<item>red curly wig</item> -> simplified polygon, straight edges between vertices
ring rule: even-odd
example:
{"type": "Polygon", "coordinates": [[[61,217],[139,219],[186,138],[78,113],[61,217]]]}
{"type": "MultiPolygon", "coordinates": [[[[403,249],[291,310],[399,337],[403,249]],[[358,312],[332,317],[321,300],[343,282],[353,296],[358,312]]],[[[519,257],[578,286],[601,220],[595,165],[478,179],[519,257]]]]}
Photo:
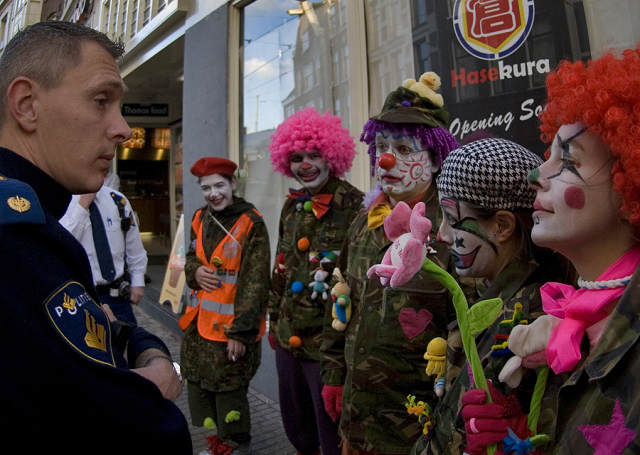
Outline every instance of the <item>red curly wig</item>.
{"type": "Polygon", "coordinates": [[[540,113],[542,138],[545,143],[552,142],[560,126],[579,122],[585,125],[589,131],[597,135],[610,148],[614,161],[612,171],[613,187],[622,197],[621,216],[628,217],[632,225],[640,228],[640,42],[635,49],[626,49],[619,58],[610,53],[588,63],[563,61],[547,78],[548,101],[544,110],[540,113]]]}
{"type": "Polygon", "coordinates": [[[328,112],[322,116],[310,107],[294,113],[278,126],[275,132],[271,137],[271,142],[268,147],[270,154],[270,159],[275,171],[279,172],[285,176],[293,178],[289,161],[291,156],[295,152],[311,152],[316,149],[325,161],[332,176],[341,177],[350,169],[356,153],[354,140],[350,135],[348,129],[342,127],[340,117],[332,115],[328,112]]]}

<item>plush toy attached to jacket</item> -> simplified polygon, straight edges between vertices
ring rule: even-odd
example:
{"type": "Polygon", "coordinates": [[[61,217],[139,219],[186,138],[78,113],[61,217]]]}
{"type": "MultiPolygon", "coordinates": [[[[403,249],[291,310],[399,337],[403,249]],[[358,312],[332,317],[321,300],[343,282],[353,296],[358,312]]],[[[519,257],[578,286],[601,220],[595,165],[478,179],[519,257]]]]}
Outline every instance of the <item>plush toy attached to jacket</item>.
{"type": "Polygon", "coordinates": [[[384,227],[386,236],[394,242],[386,252],[381,263],[373,266],[367,272],[368,278],[380,277],[381,284],[396,287],[406,282],[418,272],[423,265],[429,251],[427,244],[432,225],[430,220],[425,217],[426,207],[422,201],[416,204],[413,210],[404,202],[399,202],[388,217],[384,218],[384,227]]]}
{"type": "Polygon", "coordinates": [[[334,319],[332,326],[335,330],[341,332],[346,330],[349,321],[351,317],[350,294],[351,290],[350,289],[338,268],[335,268],[333,272],[333,277],[339,282],[331,289],[331,294],[334,305],[333,304],[332,315],[334,319]]]}

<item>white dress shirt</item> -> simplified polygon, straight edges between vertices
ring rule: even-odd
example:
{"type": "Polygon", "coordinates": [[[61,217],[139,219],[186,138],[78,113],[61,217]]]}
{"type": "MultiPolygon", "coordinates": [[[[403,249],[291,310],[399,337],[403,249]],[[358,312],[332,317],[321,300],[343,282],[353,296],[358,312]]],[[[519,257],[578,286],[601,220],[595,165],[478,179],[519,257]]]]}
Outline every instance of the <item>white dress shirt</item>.
{"type": "MultiPolygon", "coordinates": [[[[138,227],[134,221],[126,234],[126,245],[123,231],[121,230],[120,217],[117,206],[110,193],[114,192],[124,198],[121,193],[108,187],[104,186],[96,193],[95,202],[101,214],[107,235],[114,263],[116,280],[124,274],[125,254],[131,277],[131,287],[141,287],[145,285],[144,280],[147,264],[147,255],[142,243],[138,227]]],[[[102,277],[94,244],[91,223],[88,210],[79,205],[79,195],[74,195],[64,216],[60,219],[60,223],[82,244],[88,256],[92,271],[95,285],[110,284],[102,277]]],[[[131,216],[132,208],[126,197],[125,216],[131,216]]]]}

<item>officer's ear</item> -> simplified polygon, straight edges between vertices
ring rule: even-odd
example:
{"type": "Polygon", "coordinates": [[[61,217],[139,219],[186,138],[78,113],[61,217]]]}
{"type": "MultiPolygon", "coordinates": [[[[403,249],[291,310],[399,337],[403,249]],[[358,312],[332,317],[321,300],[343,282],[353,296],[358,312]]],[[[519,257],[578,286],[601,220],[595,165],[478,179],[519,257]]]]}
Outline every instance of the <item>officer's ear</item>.
{"type": "Polygon", "coordinates": [[[41,87],[33,80],[25,77],[18,77],[12,81],[7,91],[8,109],[11,115],[22,128],[26,132],[30,133],[36,130],[37,116],[37,94],[41,91],[41,87]]]}

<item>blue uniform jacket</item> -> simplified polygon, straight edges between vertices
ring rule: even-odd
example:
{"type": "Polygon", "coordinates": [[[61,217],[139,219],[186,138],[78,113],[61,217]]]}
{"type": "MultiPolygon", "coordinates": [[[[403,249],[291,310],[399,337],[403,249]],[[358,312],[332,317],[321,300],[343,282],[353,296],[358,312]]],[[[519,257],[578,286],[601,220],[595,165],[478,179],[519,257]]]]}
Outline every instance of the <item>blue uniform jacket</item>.
{"type": "MultiPolygon", "coordinates": [[[[115,348],[114,329],[99,306],[86,253],[80,244],[57,221],[65,212],[71,196],[61,185],[28,161],[8,150],[0,148],[0,345],[2,349],[0,364],[0,437],[3,453],[20,453],[25,450],[46,453],[85,454],[192,454],[192,447],[187,422],[177,406],[164,398],[154,384],[129,370],[126,359],[115,348]]],[[[128,354],[132,363],[138,354],[151,347],[169,351],[159,339],[139,327],[131,333],[128,354]]]]}

